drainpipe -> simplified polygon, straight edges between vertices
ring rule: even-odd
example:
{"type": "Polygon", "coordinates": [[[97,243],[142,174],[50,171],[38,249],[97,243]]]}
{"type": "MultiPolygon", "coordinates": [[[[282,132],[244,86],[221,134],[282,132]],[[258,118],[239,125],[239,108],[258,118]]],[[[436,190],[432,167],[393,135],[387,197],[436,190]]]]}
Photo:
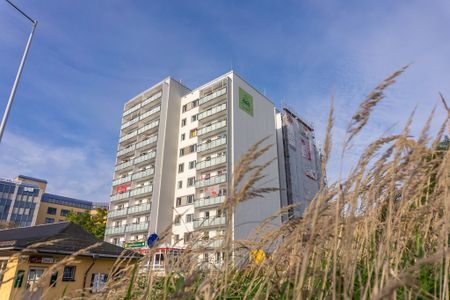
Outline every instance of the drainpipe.
{"type": "Polygon", "coordinates": [[[83,299],[85,295],[85,289],[87,280],[87,276],[90,271],[94,265],[98,256],[97,254],[93,254],[92,257],[92,261],[90,265],[86,271],[84,275],[83,284],[82,289],[83,287],[82,294],[81,298],[83,299]]]}

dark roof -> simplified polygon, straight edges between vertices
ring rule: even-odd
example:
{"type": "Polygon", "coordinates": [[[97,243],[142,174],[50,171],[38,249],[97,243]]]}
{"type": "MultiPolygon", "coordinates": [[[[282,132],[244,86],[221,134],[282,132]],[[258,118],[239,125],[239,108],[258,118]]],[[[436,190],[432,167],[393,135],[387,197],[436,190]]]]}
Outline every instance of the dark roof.
{"type": "Polygon", "coordinates": [[[32,177],[23,175],[19,175],[18,178],[21,179],[29,180],[33,181],[40,182],[47,184],[48,182],[46,180],[32,177]]]}
{"type": "Polygon", "coordinates": [[[137,255],[121,247],[102,241],[97,240],[93,235],[86,231],[79,225],[69,222],[59,222],[61,223],[45,224],[28,227],[17,228],[4,230],[0,230],[0,252],[6,250],[20,251],[36,243],[45,243],[32,249],[40,253],[67,254],[71,254],[75,252],[86,248],[96,243],[102,243],[98,246],[91,249],[86,253],[81,255],[89,256],[96,255],[100,257],[119,257],[123,251],[128,251],[128,255],[137,255]]]}
{"type": "Polygon", "coordinates": [[[90,201],[77,199],[49,193],[44,193],[42,196],[41,200],[42,202],[46,202],[64,205],[81,208],[86,209],[92,209],[93,205],[94,204],[90,201]]]}

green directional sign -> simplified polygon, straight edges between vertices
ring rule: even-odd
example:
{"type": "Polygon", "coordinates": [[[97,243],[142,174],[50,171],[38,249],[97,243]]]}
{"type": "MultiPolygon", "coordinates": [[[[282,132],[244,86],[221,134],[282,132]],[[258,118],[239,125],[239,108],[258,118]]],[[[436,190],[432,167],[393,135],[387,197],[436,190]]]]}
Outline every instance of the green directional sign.
{"type": "Polygon", "coordinates": [[[124,248],[128,249],[132,249],[141,248],[145,246],[145,241],[140,241],[138,242],[132,242],[124,243],[124,248]]]}
{"type": "Polygon", "coordinates": [[[248,93],[246,91],[239,87],[239,108],[246,112],[247,113],[251,116],[253,116],[253,97],[248,93]]]}

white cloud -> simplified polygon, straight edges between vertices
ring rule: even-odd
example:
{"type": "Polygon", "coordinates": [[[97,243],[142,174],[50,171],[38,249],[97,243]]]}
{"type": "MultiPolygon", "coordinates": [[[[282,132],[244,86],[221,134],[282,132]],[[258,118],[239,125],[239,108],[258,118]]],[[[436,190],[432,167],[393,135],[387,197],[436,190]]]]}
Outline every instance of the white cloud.
{"type": "Polygon", "coordinates": [[[110,189],[112,174],[113,162],[105,159],[106,155],[97,148],[87,146],[83,148],[78,147],[58,146],[46,143],[46,141],[37,141],[15,133],[9,133],[4,136],[0,149],[0,176],[4,178],[10,178],[20,174],[46,179],[48,183],[47,191],[49,192],[71,197],[94,201],[105,202],[109,200],[104,196],[110,194],[110,189]]]}

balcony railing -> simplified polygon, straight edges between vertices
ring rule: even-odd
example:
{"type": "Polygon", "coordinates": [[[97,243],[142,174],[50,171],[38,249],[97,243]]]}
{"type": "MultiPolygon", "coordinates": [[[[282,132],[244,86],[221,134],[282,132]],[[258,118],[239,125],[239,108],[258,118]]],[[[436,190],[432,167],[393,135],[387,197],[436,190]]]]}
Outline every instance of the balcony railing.
{"type": "Polygon", "coordinates": [[[115,171],[119,171],[128,167],[132,166],[133,164],[133,160],[130,160],[130,161],[122,163],[123,164],[120,164],[115,167],[115,171]]]}
{"type": "Polygon", "coordinates": [[[213,218],[204,219],[200,219],[194,220],[194,229],[201,228],[225,225],[226,219],[225,217],[211,217],[213,218]]]}
{"type": "Polygon", "coordinates": [[[119,178],[113,181],[113,186],[119,185],[127,182],[131,181],[132,177],[131,175],[121,178],[119,178]]]}
{"type": "Polygon", "coordinates": [[[149,226],[149,224],[148,222],[144,222],[142,223],[130,224],[126,226],[126,232],[138,232],[147,231],[149,226]]]}
{"type": "Polygon", "coordinates": [[[152,129],[158,126],[159,124],[159,120],[158,120],[156,121],[155,121],[142,127],[137,130],[137,133],[140,134],[144,132],[152,129]]]}
{"type": "Polygon", "coordinates": [[[162,92],[161,91],[157,93],[146,99],[142,102],[142,106],[144,106],[158,99],[162,96],[162,92]]]}
{"type": "Polygon", "coordinates": [[[195,208],[199,208],[204,207],[217,205],[222,204],[225,200],[225,196],[223,195],[221,196],[219,196],[207,198],[200,198],[195,200],[194,202],[194,206],[195,208]]]}
{"type": "Polygon", "coordinates": [[[121,234],[125,232],[125,226],[118,226],[116,227],[112,227],[106,228],[105,233],[105,235],[108,235],[121,234]]]}
{"type": "Polygon", "coordinates": [[[140,109],[141,107],[141,103],[140,103],[136,105],[127,110],[123,113],[123,117],[124,116],[130,115],[129,114],[134,112],[140,109]]]}
{"type": "Polygon", "coordinates": [[[128,208],[128,214],[140,213],[143,212],[150,211],[151,207],[151,205],[150,203],[146,203],[144,204],[143,204],[132,206],[128,208]]]}
{"type": "Polygon", "coordinates": [[[206,103],[222,95],[226,94],[226,87],[212,93],[212,94],[206,96],[200,99],[199,100],[199,105],[205,104],[206,103]]]}
{"type": "Polygon", "coordinates": [[[132,125],[137,123],[138,121],[139,123],[140,118],[138,117],[135,118],[129,121],[122,124],[121,129],[122,130],[132,125]]]}
{"type": "Polygon", "coordinates": [[[223,138],[219,138],[208,143],[203,143],[198,145],[197,148],[197,152],[201,152],[206,151],[219,146],[226,144],[226,137],[221,137],[223,138]]]}
{"type": "Polygon", "coordinates": [[[223,246],[224,240],[220,239],[215,239],[217,240],[210,240],[204,241],[200,240],[196,242],[193,246],[193,248],[197,249],[202,248],[218,248],[223,246]]]}
{"type": "Polygon", "coordinates": [[[133,181],[134,180],[139,179],[144,177],[149,176],[154,174],[154,168],[151,168],[134,174],[132,176],[133,181]]]}
{"type": "Polygon", "coordinates": [[[124,216],[127,214],[127,208],[121,208],[123,209],[111,210],[108,212],[108,217],[110,218],[124,216]]]}
{"type": "Polygon", "coordinates": [[[117,156],[120,156],[134,151],[135,149],[135,145],[132,145],[128,147],[121,150],[117,152],[117,156]]]}
{"type": "Polygon", "coordinates": [[[156,154],[156,151],[153,151],[138,157],[134,159],[134,164],[138,164],[151,159],[155,158],[156,154]]]}
{"type": "Polygon", "coordinates": [[[149,111],[146,112],[142,114],[139,118],[141,120],[142,120],[160,111],[161,110],[161,106],[158,106],[154,108],[149,111]]]}
{"type": "Polygon", "coordinates": [[[203,112],[198,114],[197,119],[200,120],[201,120],[215,114],[226,110],[227,106],[226,103],[224,103],[222,104],[214,107],[203,112]]]}
{"type": "Polygon", "coordinates": [[[145,146],[153,143],[157,141],[158,137],[157,135],[154,135],[152,136],[147,139],[136,144],[136,149],[138,149],[145,146]]]}
{"type": "Polygon", "coordinates": [[[152,191],[152,185],[147,185],[149,186],[145,186],[138,188],[136,188],[130,191],[130,197],[137,196],[135,195],[140,195],[146,193],[151,193],[152,191]]]}
{"type": "Polygon", "coordinates": [[[225,127],[227,123],[226,120],[221,120],[223,121],[216,122],[211,124],[211,125],[203,127],[199,129],[198,130],[198,136],[200,136],[207,133],[214,131],[221,128],[225,127]]]}
{"type": "Polygon", "coordinates": [[[196,165],[196,169],[199,170],[225,163],[226,161],[226,155],[221,155],[223,156],[220,156],[212,158],[209,160],[202,161],[197,163],[196,165]]]}
{"type": "Polygon", "coordinates": [[[133,132],[127,134],[121,137],[119,140],[120,143],[136,136],[138,133],[137,131],[133,131],[133,132]]]}
{"type": "Polygon", "coordinates": [[[112,201],[116,201],[128,198],[130,197],[130,192],[126,191],[128,192],[119,193],[111,196],[110,199],[112,201]]]}
{"type": "Polygon", "coordinates": [[[222,175],[215,176],[207,179],[201,180],[196,180],[195,185],[196,188],[201,188],[207,186],[218,184],[225,182],[226,182],[227,178],[226,174],[222,174],[222,175]]]}

